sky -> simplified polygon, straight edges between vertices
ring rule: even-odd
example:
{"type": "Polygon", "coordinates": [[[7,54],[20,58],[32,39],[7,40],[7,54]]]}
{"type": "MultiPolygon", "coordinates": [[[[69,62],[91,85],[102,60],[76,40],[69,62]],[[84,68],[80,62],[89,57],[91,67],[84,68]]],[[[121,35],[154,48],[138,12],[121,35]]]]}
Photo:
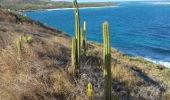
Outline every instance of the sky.
{"type": "MultiPolygon", "coordinates": [[[[112,1],[110,2],[119,1],[170,1],[170,0],[76,0],[79,2],[109,2],[112,1]]],[[[73,1],[71,0],[53,0],[56,1],[73,1]]]]}

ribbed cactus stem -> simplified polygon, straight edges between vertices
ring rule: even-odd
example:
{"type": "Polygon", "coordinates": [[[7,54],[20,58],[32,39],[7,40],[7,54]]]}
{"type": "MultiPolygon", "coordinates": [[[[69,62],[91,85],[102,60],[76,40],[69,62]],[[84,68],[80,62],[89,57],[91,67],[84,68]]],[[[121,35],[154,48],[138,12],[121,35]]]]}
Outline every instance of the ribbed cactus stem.
{"type": "Polygon", "coordinates": [[[75,73],[76,75],[79,74],[80,68],[80,55],[81,51],[80,53],[81,41],[80,39],[81,37],[80,22],[79,9],[77,4],[77,0],[73,0],[73,5],[75,9],[75,28],[76,42],[76,48],[75,53],[76,51],[76,58],[75,56],[76,60],[75,68],[76,72],[75,73]]]}
{"type": "Polygon", "coordinates": [[[72,40],[72,48],[71,55],[72,67],[75,67],[75,51],[76,45],[75,44],[76,42],[74,37],[72,40]]]}
{"type": "Polygon", "coordinates": [[[109,25],[106,21],[103,25],[103,30],[104,44],[104,83],[105,81],[104,90],[104,96],[105,100],[111,100],[111,54],[110,39],[109,25]]]}
{"type": "Polygon", "coordinates": [[[17,40],[16,44],[17,52],[17,56],[20,61],[21,57],[21,40],[17,40]]]}
{"type": "Polygon", "coordinates": [[[83,29],[81,27],[81,39],[80,37],[81,45],[81,49],[83,46],[83,29]]]}
{"type": "Polygon", "coordinates": [[[85,51],[86,49],[86,21],[84,21],[84,23],[83,27],[84,25],[83,30],[84,35],[83,38],[83,47],[85,51]]]}

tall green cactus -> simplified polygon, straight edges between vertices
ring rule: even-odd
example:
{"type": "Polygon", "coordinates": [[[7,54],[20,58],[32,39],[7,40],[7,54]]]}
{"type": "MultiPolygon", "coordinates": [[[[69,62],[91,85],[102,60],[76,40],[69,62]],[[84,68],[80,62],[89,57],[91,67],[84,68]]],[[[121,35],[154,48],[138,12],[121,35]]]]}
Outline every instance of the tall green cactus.
{"type": "Polygon", "coordinates": [[[83,28],[84,26],[83,31],[84,34],[83,39],[83,48],[85,52],[86,50],[86,21],[84,21],[84,23],[83,28]]]}
{"type": "Polygon", "coordinates": [[[72,50],[71,55],[72,67],[75,67],[75,52],[76,44],[75,46],[76,42],[75,38],[73,38],[72,41],[72,50]]]}
{"type": "Polygon", "coordinates": [[[81,27],[81,39],[80,37],[81,44],[81,48],[83,48],[83,29],[81,27]]]}
{"type": "Polygon", "coordinates": [[[105,100],[111,100],[111,52],[110,41],[110,37],[109,26],[108,22],[105,22],[103,25],[103,30],[104,44],[104,83],[105,81],[104,90],[104,96],[105,100]]]}
{"type": "Polygon", "coordinates": [[[81,36],[80,23],[79,8],[78,7],[77,0],[73,0],[73,5],[75,9],[75,28],[76,42],[76,47],[75,52],[76,52],[75,56],[76,60],[75,63],[76,61],[75,67],[76,73],[75,71],[76,75],[79,74],[80,70],[80,56],[81,50],[80,52],[81,48],[80,50],[81,46],[81,39],[80,41],[81,36]]]}
{"type": "Polygon", "coordinates": [[[19,59],[20,61],[21,57],[21,40],[17,40],[16,44],[17,52],[17,59],[19,59]]]}

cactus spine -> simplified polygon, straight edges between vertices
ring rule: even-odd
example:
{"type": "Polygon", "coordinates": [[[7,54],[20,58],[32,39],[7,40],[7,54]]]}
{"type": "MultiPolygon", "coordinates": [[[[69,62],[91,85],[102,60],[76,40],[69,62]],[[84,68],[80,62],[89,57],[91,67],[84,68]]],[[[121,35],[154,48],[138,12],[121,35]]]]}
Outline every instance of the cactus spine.
{"type": "Polygon", "coordinates": [[[105,100],[111,100],[111,52],[110,54],[111,50],[110,43],[110,38],[109,25],[106,21],[103,25],[103,30],[104,44],[104,80],[105,84],[104,87],[104,96],[105,100]]]}
{"type": "Polygon", "coordinates": [[[81,51],[80,53],[81,41],[80,39],[81,37],[80,22],[79,10],[77,2],[77,0],[73,0],[73,5],[75,9],[75,29],[76,41],[75,46],[76,44],[75,54],[76,52],[75,57],[76,61],[74,62],[76,63],[75,66],[75,70],[76,72],[75,73],[77,76],[80,71],[80,55],[81,51]]]}
{"type": "Polygon", "coordinates": [[[86,21],[84,21],[84,25],[82,26],[84,26],[83,31],[84,34],[83,39],[83,48],[85,52],[86,50],[86,21]]]}

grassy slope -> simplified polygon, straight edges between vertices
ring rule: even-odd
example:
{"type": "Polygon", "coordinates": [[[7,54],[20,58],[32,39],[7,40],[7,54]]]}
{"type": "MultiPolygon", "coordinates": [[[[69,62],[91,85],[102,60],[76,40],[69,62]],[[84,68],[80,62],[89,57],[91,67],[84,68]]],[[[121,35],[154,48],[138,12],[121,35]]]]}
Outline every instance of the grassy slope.
{"type": "MultiPolygon", "coordinates": [[[[86,54],[82,54],[81,63],[81,78],[79,79],[73,77],[72,72],[72,68],[70,67],[71,39],[62,32],[48,27],[42,24],[31,20],[13,13],[2,10],[0,10],[0,77],[0,98],[3,100],[15,99],[20,100],[31,100],[29,99],[38,100],[36,99],[45,100],[50,100],[54,99],[61,100],[87,100],[86,92],[86,88],[89,81],[93,83],[94,89],[94,93],[95,100],[103,100],[103,78],[102,55],[102,46],[95,43],[90,43],[88,46],[88,50],[86,54]],[[30,43],[23,43],[22,45],[21,60],[17,59],[16,42],[25,33],[30,34],[34,40],[30,43]]],[[[162,66],[154,64],[150,62],[146,61],[141,58],[134,59],[127,56],[119,52],[112,48],[112,84],[113,94],[115,98],[126,100],[126,98],[134,100],[144,99],[149,100],[156,100],[160,99],[160,96],[164,97],[164,100],[168,100],[170,93],[170,70],[162,66]]]]}
{"type": "MultiPolygon", "coordinates": [[[[8,1],[10,2],[4,1],[5,2],[0,2],[0,7],[8,9],[17,10],[30,10],[45,9],[60,8],[72,8],[72,3],[70,2],[56,2],[44,1],[24,2],[14,2],[15,0],[13,1],[8,1]]],[[[99,3],[80,3],[80,7],[95,7],[108,6],[112,6],[116,5],[115,3],[111,2],[101,2],[99,3]]]]}

